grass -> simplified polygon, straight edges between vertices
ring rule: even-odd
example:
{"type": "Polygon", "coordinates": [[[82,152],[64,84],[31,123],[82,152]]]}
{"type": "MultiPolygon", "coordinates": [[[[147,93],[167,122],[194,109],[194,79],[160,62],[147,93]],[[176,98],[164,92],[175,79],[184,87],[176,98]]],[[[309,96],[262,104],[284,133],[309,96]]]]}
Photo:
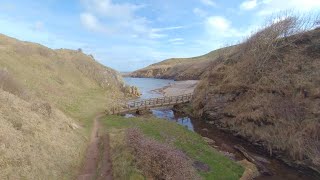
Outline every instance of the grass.
{"type": "Polygon", "coordinates": [[[218,49],[201,56],[189,58],[173,58],[169,59],[159,62],[138,70],[131,73],[132,76],[141,77],[149,77],[164,78],[168,78],[178,80],[188,80],[192,79],[196,80],[200,78],[205,75],[203,74],[211,64],[223,54],[231,54],[235,51],[235,46],[232,46],[224,48],[218,49]]]}
{"type": "Polygon", "coordinates": [[[251,141],[261,143],[271,154],[279,152],[289,158],[291,163],[295,163],[316,169],[320,172],[320,143],[319,139],[320,135],[319,107],[319,98],[320,66],[319,55],[320,29],[315,29],[312,20],[297,16],[281,16],[282,21],[274,21],[263,29],[259,30],[240,45],[233,55],[224,57],[221,63],[211,67],[206,78],[202,79],[195,91],[193,106],[196,115],[214,121],[222,127],[233,131],[251,141]]]}
{"type": "MultiPolygon", "coordinates": [[[[140,129],[146,136],[156,140],[163,143],[167,143],[184,152],[191,158],[194,160],[200,161],[207,164],[211,167],[212,171],[205,173],[201,172],[200,175],[205,179],[239,179],[243,173],[244,170],[241,166],[225,157],[218,152],[214,149],[207,145],[200,135],[197,134],[186,129],[186,128],[175,123],[160,119],[152,118],[126,118],[118,116],[108,116],[101,121],[109,133],[114,134],[123,134],[124,130],[129,128],[136,127],[140,129]]],[[[137,174],[138,170],[134,170],[132,174],[137,174]]],[[[128,159],[121,159],[122,162],[126,162],[128,159]]],[[[118,135],[117,143],[119,143],[119,139],[122,139],[118,135]]],[[[127,155],[130,159],[127,161],[132,161],[131,157],[127,155]]],[[[121,160],[115,158],[115,162],[121,160]]],[[[132,163],[128,163],[131,164],[130,168],[133,169],[132,163]]],[[[117,165],[112,168],[117,169],[117,165]]],[[[110,139],[113,141],[115,137],[110,139]]],[[[129,172],[127,175],[131,176],[129,172]]]]}
{"type": "Polygon", "coordinates": [[[44,180],[49,177],[57,179],[74,179],[82,162],[92,126],[92,121],[96,114],[103,111],[117,103],[116,99],[123,97],[122,86],[122,81],[119,74],[113,70],[98,63],[91,57],[82,53],[77,51],[61,49],[54,50],[35,43],[25,42],[0,34],[0,89],[7,92],[0,92],[0,96],[8,96],[4,93],[9,92],[18,96],[13,98],[12,102],[26,100],[24,107],[16,108],[11,101],[4,101],[0,106],[0,113],[5,112],[7,116],[0,116],[2,126],[0,126],[0,147],[6,147],[13,143],[16,143],[8,148],[4,148],[0,149],[0,156],[5,152],[6,161],[0,158],[0,169],[3,170],[0,174],[0,179],[6,179],[1,176],[13,177],[10,179],[33,179],[30,177],[39,177],[44,180]],[[37,102],[42,102],[39,104],[49,104],[55,111],[59,111],[60,117],[53,116],[49,118],[42,116],[41,113],[34,112],[27,106],[31,106],[37,102]],[[10,162],[15,160],[15,155],[20,155],[20,159],[32,162],[30,163],[20,163],[21,166],[17,167],[10,162]],[[2,133],[11,138],[10,141],[3,141],[2,133]],[[76,130],[70,127],[71,125],[80,126],[76,130]],[[17,130],[11,127],[11,123],[16,127],[22,130],[17,130]],[[6,167],[1,166],[5,164],[6,167]],[[25,150],[21,149],[22,146],[25,150]]]}

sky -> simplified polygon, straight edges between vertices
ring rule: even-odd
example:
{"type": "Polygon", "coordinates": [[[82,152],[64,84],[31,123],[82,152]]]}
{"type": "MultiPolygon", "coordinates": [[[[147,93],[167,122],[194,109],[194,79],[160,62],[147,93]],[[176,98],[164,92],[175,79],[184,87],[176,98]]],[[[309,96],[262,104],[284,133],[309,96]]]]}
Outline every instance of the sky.
{"type": "Polygon", "coordinates": [[[176,57],[191,57],[205,54],[215,49],[240,42],[264,24],[266,19],[272,15],[287,10],[303,13],[312,12],[320,13],[320,0],[189,0],[32,0],[0,0],[0,33],[16,38],[20,40],[35,42],[54,49],[64,48],[71,49],[81,48],[84,53],[93,55],[97,61],[116,70],[126,72],[135,70],[165,59],[176,57]]]}

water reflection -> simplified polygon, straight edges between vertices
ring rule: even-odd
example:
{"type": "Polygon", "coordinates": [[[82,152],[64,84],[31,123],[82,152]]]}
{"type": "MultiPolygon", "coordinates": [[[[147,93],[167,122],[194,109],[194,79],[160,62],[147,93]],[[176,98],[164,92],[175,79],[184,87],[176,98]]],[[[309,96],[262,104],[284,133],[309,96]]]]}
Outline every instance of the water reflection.
{"type": "Polygon", "coordinates": [[[186,127],[187,128],[192,131],[194,131],[194,128],[190,118],[188,117],[179,117],[175,116],[174,112],[170,109],[155,109],[157,110],[152,110],[152,113],[155,117],[165,119],[172,121],[174,121],[181,125],[186,127]]]}
{"type": "Polygon", "coordinates": [[[128,77],[124,78],[126,84],[131,86],[135,86],[139,88],[139,90],[142,94],[140,98],[141,99],[146,99],[153,98],[162,97],[163,95],[157,92],[154,92],[153,90],[164,87],[164,86],[168,86],[169,84],[175,82],[172,80],[161,79],[147,78],[135,78],[128,77]]]}
{"type": "Polygon", "coordinates": [[[136,117],[132,114],[125,114],[125,116],[123,117],[127,118],[131,118],[136,117]]]}

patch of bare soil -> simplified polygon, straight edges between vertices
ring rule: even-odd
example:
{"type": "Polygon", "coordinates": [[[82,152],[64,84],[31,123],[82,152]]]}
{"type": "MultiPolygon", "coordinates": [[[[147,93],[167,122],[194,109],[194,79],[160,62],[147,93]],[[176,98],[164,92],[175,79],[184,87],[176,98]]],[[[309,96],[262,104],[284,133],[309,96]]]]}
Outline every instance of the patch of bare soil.
{"type": "Polygon", "coordinates": [[[107,135],[103,136],[99,136],[99,129],[101,126],[99,122],[99,119],[103,116],[102,114],[95,116],[93,128],[91,133],[90,142],[88,147],[84,164],[81,170],[77,179],[80,180],[85,180],[100,179],[109,180],[113,179],[112,176],[112,168],[109,149],[109,138],[107,135]],[[100,148],[100,143],[102,143],[104,148],[100,148]],[[99,169],[99,163],[101,167],[99,169]]]}

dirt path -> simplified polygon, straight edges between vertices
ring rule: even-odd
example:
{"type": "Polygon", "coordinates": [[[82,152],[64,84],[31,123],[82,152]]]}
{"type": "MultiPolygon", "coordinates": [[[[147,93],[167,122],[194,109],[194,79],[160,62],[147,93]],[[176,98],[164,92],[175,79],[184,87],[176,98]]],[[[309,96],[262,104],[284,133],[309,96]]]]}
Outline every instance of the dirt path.
{"type": "Polygon", "coordinates": [[[90,180],[97,179],[112,180],[112,168],[110,156],[109,145],[109,139],[108,135],[99,136],[99,129],[101,126],[99,122],[99,120],[103,115],[104,114],[100,114],[95,117],[93,126],[91,134],[90,141],[86,154],[86,159],[77,179],[80,180],[90,180]]]}

